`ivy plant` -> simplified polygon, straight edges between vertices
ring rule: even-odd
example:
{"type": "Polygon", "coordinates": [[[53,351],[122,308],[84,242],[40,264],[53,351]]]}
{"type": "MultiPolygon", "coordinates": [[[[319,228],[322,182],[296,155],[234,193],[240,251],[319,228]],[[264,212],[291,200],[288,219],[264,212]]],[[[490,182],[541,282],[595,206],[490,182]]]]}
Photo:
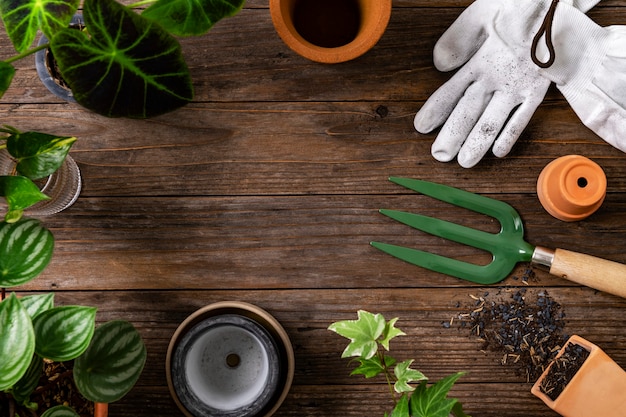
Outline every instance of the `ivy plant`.
{"type": "Polygon", "coordinates": [[[50,48],[64,81],[69,85],[77,102],[88,109],[109,117],[147,118],[171,111],[193,100],[193,88],[190,74],[179,43],[175,36],[198,36],[206,33],[216,22],[241,10],[246,0],[144,0],[127,7],[113,0],[84,0],[83,13],[85,24],[84,30],[69,29],[68,25],[80,4],[80,0],[0,0],[0,14],[9,37],[18,54],[0,63],[0,98],[8,88],[15,74],[13,63],[42,49],[50,48]],[[33,47],[34,40],[41,31],[51,43],[33,47]],[[135,12],[141,7],[147,7],[143,13],[135,12]]]}
{"type": "Polygon", "coordinates": [[[382,314],[374,314],[360,309],[357,313],[358,319],[341,321],[331,324],[328,329],[350,340],[342,354],[342,358],[353,357],[360,364],[352,371],[351,375],[362,375],[367,378],[371,378],[384,375],[394,402],[394,407],[390,414],[385,413],[385,417],[447,417],[451,414],[457,417],[470,417],[463,412],[461,403],[452,398],[448,398],[448,394],[453,385],[464,373],[460,372],[448,376],[433,384],[428,385],[428,378],[421,372],[411,367],[415,359],[410,359],[399,362],[387,353],[390,349],[390,341],[394,338],[407,335],[395,326],[398,317],[387,321],[382,314]]]}

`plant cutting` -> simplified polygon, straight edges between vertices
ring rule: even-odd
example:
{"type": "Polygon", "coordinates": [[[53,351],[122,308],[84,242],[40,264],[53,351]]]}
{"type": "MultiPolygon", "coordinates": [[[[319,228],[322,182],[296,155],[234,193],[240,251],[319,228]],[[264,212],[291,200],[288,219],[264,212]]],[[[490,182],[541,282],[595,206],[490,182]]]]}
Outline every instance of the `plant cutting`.
{"type": "Polygon", "coordinates": [[[385,377],[390,392],[394,402],[394,407],[390,415],[385,412],[385,417],[447,417],[451,415],[458,417],[470,417],[463,412],[461,403],[456,399],[448,398],[448,393],[454,384],[464,373],[460,372],[448,376],[429,386],[427,377],[421,372],[410,367],[415,359],[408,359],[398,363],[396,359],[386,354],[390,349],[390,341],[396,337],[406,335],[403,331],[395,327],[398,318],[386,321],[382,314],[374,314],[360,309],[357,314],[359,319],[341,321],[331,324],[328,329],[350,340],[349,344],[342,353],[342,358],[353,357],[359,362],[359,366],[352,371],[351,375],[362,375],[369,379],[381,375],[385,377]],[[411,386],[414,382],[418,386],[411,386]]]}
{"type": "Polygon", "coordinates": [[[85,0],[83,6],[84,30],[76,30],[68,27],[80,4],[80,0],[16,2],[11,0],[0,0],[0,15],[17,55],[0,63],[0,96],[8,89],[15,74],[13,63],[46,48],[50,48],[64,82],[68,84],[77,102],[85,108],[109,117],[147,118],[171,111],[188,103],[194,98],[190,73],[182,54],[181,46],[175,36],[198,36],[204,34],[220,19],[236,14],[243,6],[245,0],[205,0],[194,2],[183,0],[148,0],[125,6],[113,0],[85,0]],[[32,46],[39,31],[51,41],[38,46],[32,46]],[[140,7],[147,7],[141,14],[134,11],[140,7]]]}

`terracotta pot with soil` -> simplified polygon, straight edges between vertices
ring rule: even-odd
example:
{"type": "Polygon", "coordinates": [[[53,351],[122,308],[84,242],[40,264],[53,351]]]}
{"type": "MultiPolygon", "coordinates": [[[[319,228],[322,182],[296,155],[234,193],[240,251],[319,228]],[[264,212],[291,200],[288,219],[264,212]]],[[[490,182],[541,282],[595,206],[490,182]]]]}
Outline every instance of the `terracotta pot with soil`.
{"type": "Polygon", "coordinates": [[[270,10],[273,23],[277,32],[287,46],[305,58],[322,63],[338,63],[348,61],[358,57],[370,50],[384,34],[391,15],[392,0],[270,0],[270,10]]]}
{"type": "Polygon", "coordinates": [[[626,406],[626,372],[597,346],[581,337],[574,335],[568,341],[551,364],[532,387],[531,392],[552,409],[566,417],[583,417],[587,416],[608,417],[623,417],[626,406]]]}

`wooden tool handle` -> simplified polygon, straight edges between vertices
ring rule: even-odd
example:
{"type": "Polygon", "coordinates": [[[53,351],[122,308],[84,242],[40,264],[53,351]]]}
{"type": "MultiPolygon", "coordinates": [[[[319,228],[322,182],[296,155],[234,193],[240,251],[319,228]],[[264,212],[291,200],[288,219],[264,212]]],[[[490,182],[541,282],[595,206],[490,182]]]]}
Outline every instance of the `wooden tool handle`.
{"type": "Polygon", "coordinates": [[[626,265],[592,256],[556,248],[549,273],[589,287],[626,298],[626,265]]]}

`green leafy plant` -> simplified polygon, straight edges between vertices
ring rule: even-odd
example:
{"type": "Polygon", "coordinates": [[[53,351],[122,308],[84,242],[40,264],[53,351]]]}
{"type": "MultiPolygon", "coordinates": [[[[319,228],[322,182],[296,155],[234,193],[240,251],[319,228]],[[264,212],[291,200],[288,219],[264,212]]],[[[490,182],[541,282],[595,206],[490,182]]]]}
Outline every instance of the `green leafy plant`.
{"type": "Polygon", "coordinates": [[[407,335],[395,326],[397,318],[388,321],[380,314],[373,314],[359,309],[357,320],[348,320],[336,322],[328,326],[330,330],[350,340],[342,354],[342,358],[355,357],[360,365],[352,371],[351,375],[362,375],[369,379],[384,374],[395,405],[389,417],[448,417],[451,413],[457,417],[469,417],[463,412],[461,403],[452,398],[448,398],[448,393],[454,384],[463,374],[462,372],[452,374],[429,386],[427,377],[421,372],[410,367],[415,359],[409,359],[398,363],[396,359],[386,354],[390,349],[390,341],[395,337],[407,335]]]}
{"type": "MultiPolygon", "coordinates": [[[[56,136],[38,132],[21,132],[14,128],[6,126],[0,130],[6,135],[0,143],[0,151],[7,152],[15,162],[15,167],[9,175],[0,176],[0,195],[7,200],[7,212],[0,227],[0,415],[18,416],[17,410],[33,416],[38,404],[31,399],[44,368],[44,360],[59,362],[73,361],[72,378],[80,393],[90,401],[108,403],[118,400],[134,386],[144,366],[146,355],[145,347],[137,330],[127,321],[113,321],[95,327],[96,308],[84,306],[54,306],[54,293],[31,295],[19,298],[12,292],[7,298],[5,289],[28,283],[45,270],[53,255],[54,235],[36,219],[23,217],[24,210],[37,202],[47,198],[33,181],[50,175],[61,166],[76,138],[56,136]]],[[[42,416],[49,417],[78,416],[66,406],[48,409],[42,416]]]]}
{"type": "Polygon", "coordinates": [[[113,0],[85,0],[83,5],[84,31],[67,28],[80,5],[80,0],[0,0],[0,14],[9,37],[18,54],[0,63],[0,97],[8,89],[15,74],[13,63],[42,49],[50,48],[64,81],[69,85],[77,102],[88,109],[109,117],[147,118],[171,111],[188,103],[194,98],[190,74],[182,53],[181,47],[175,36],[197,36],[205,34],[218,20],[238,13],[246,0],[144,0],[127,7],[113,0]],[[50,43],[35,47],[32,46],[39,31],[46,36],[50,43]],[[148,7],[141,13],[134,12],[141,7],[148,7]]]}

